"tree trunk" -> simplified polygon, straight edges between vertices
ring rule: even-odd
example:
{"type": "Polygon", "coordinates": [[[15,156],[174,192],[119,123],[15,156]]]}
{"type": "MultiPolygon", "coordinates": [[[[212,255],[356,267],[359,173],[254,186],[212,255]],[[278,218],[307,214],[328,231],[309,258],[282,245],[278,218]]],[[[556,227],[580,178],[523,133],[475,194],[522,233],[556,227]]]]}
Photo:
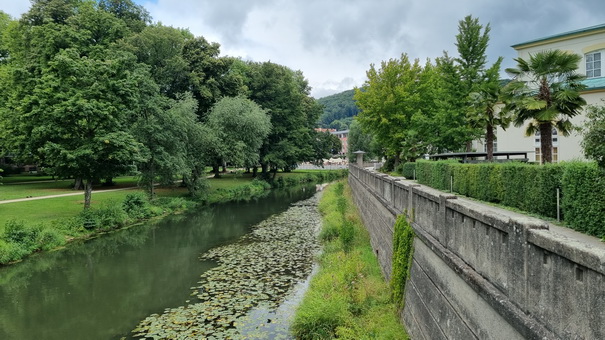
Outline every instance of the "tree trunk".
{"type": "Polygon", "coordinates": [[[486,131],[486,141],[487,157],[487,161],[492,162],[494,158],[493,154],[494,150],[494,129],[492,125],[488,123],[486,131]]]}
{"type": "Polygon", "coordinates": [[[542,164],[548,163],[552,163],[552,125],[549,123],[544,123],[539,125],[540,132],[542,164]]]}
{"type": "Polygon", "coordinates": [[[253,174],[252,177],[255,178],[257,177],[258,168],[259,167],[255,166],[253,168],[253,172],[252,170],[253,174]]]}
{"type": "Polygon", "coordinates": [[[266,163],[261,163],[261,172],[264,174],[266,174],[268,169],[268,164],[266,163]]]}
{"type": "Polygon", "coordinates": [[[220,178],[220,165],[217,163],[216,162],[213,166],[214,179],[215,178],[220,178]]]}
{"type": "Polygon", "coordinates": [[[84,187],[85,192],[84,193],[84,209],[89,209],[91,204],[91,200],[92,190],[93,179],[88,178],[90,179],[86,179],[84,187]]]}
{"type": "Polygon", "coordinates": [[[73,185],[74,190],[82,190],[84,189],[83,180],[82,178],[75,178],[74,181],[74,187],[73,185]]]}
{"type": "Polygon", "coordinates": [[[466,142],[466,152],[472,152],[472,140],[470,140],[466,142]]]}
{"type": "Polygon", "coordinates": [[[226,162],[222,162],[222,172],[225,173],[227,172],[227,167],[226,162]]]}

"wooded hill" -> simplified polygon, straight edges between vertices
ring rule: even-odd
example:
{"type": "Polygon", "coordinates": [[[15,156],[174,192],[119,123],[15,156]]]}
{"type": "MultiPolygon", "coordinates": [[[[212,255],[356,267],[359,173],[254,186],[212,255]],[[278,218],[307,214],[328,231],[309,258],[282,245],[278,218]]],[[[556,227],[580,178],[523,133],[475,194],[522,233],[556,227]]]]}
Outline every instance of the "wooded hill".
{"type": "Polygon", "coordinates": [[[320,117],[319,122],[319,126],[323,128],[333,128],[339,130],[348,130],[353,119],[360,111],[356,105],[353,98],[355,91],[352,89],[329,96],[321,98],[317,100],[323,107],[323,113],[320,117]]]}

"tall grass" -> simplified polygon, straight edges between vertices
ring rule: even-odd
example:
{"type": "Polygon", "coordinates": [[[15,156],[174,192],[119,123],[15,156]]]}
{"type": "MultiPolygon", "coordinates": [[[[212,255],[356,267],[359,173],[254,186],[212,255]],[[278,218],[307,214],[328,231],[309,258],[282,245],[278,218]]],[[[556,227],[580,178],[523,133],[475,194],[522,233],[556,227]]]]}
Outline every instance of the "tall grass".
{"type": "Polygon", "coordinates": [[[372,250],[367,232],[352,201],[349,187],[342,181],[328,187],[324,193],[319,205],[319,209],[323,216],[323,228],[320,235],[323,245],[323,251],[319,259],[320,270],[311,281],[310,286],[296,313],[291,330],[298,339],[407,339],[408,337],[398,319],[396,306],[392,301],[389,286],[382,276],[378,262],[372,250]]]}

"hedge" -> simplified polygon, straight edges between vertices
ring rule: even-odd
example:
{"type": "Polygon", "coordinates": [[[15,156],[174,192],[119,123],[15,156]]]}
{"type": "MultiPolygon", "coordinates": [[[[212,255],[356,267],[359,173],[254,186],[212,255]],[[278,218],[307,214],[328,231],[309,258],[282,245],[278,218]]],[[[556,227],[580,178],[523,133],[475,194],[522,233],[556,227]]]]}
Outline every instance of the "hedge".
{"type": "Polygon", "coordinates": [[[559,187],[561,198],[561,216],[569,227],[588,234],[605,238],[605,201],[605,173],[593,162],[568,162],[556,164],[538,165],[511,162],[507,163],[493,163],[465,164],[449,161],[418,161],[416,165],[416,176],[419,183],[441,190],[449,191],[452,182],[455,193],[485,201],[497,203],[539,215],[553,218],[557,217],[556,202],[557,198],[556,193],[559,187]]]}

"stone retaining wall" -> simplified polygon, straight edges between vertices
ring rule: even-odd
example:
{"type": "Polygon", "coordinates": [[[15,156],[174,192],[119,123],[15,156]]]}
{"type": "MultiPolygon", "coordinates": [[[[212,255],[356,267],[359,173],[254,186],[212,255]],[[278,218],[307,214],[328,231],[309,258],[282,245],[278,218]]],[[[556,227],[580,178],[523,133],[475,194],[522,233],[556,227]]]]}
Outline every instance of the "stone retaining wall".
{"type": "Polygon", "coordinates": [[[413,339],[605,339],[605,245],[598,239],[550,224],[545,221],[459,197],[408,181],[350,165],[349,181],[355,200],[371,236],[372,245],[379,259],[385,278],[391,278],[393,224],[398,214],[406,213],[411,219],[416,235],[411,278],[407,285],[402,319],[413,339]]]}

